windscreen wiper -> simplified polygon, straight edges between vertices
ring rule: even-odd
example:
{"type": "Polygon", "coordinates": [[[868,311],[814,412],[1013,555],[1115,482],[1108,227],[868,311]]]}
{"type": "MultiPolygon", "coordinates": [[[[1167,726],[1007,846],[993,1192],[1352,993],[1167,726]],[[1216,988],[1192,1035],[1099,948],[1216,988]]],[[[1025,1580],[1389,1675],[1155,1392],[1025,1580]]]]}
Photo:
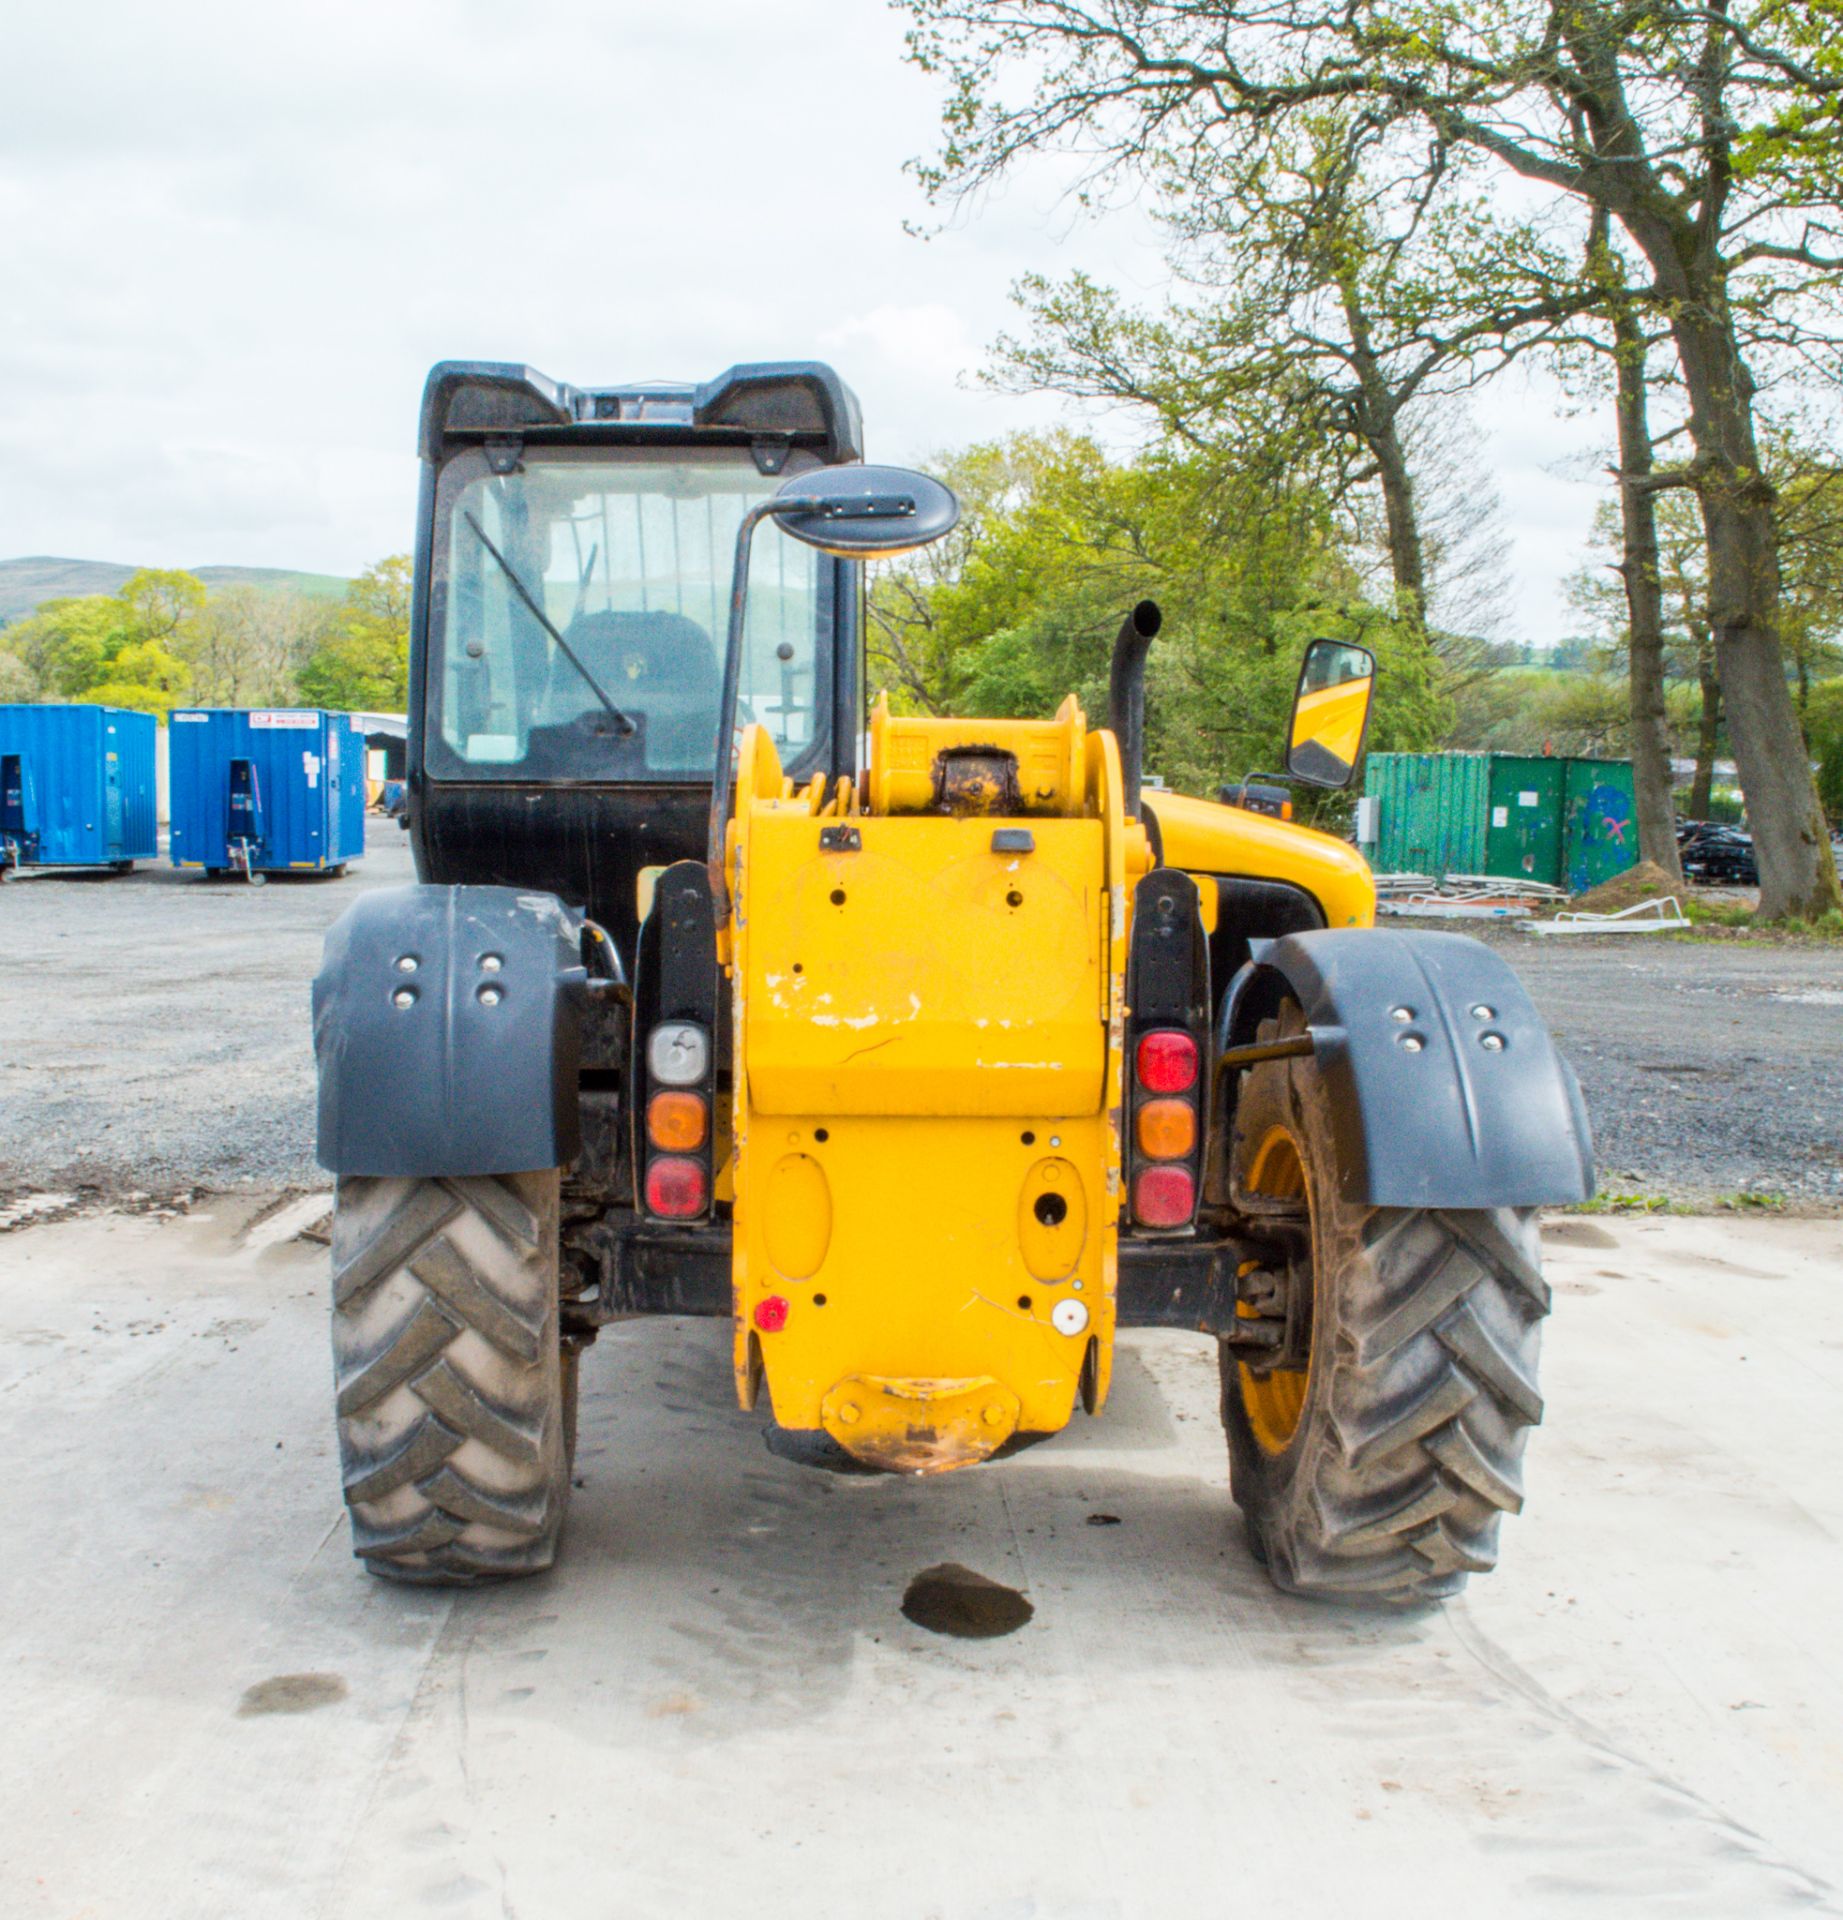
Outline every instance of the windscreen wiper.
{"type": "Polygon", "coordinates": [[[480,542],[504,574],[523,604],[537,620],[590,688],[617,725],[622,735],[631,735],[637,730],[635,721],[613,703],[607,694],[525,586],[513,568],[487,535],[472,513],[464,510],[464,517],[480,542]]]}

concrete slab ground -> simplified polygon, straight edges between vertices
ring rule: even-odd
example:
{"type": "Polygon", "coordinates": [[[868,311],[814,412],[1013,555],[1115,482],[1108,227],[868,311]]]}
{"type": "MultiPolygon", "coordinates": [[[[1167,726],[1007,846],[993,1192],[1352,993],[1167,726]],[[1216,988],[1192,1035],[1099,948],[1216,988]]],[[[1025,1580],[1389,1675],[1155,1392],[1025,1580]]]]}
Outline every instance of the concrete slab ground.
{"type": "Polygon", "coordinates": [[[891,1920],[1117,1920],[1150,1915],[1755,1915],[1843,1911],[1843,1294],[1843,1228],[1831,1220],[1556,1219],[1545,1423],[1531,1447],[1529,1512],[1507,1527],[1504,1566],[1461,1601],[1409,1618],[1356,1615],[1281,1598],[1248,1559],[1228,1497],[1210,1347],[1186,1336],[1129,1335],[1109,1412],[1009,1461],[930,1483],[832,1475],[770,1454],[760,1419],[732,1406],[722,1326],[651,1321],[614,1328],[587,1361],[579,1488],[560,1572],[482,1595],[391,1589],[349,1559],[331,1449],[322,1254],[243,1198],[182,1219],[97,1216],[0,1235],[0,1646],[0,1911],[13,1920],[409,1916],[891,1916],[891,1920]],[[1036,1611],[1016,1633],[982,1642],[935,1637],[899,1611],[912,1575],[948,1560],[1023,1590],[1036,1611]]]}

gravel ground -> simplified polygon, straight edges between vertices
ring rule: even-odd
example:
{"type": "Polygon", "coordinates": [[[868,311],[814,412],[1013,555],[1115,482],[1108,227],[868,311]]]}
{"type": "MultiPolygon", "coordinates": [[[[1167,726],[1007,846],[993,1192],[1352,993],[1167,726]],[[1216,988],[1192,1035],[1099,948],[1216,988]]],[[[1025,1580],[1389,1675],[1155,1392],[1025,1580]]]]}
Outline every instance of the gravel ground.
{"type": "Polygon", "coordinates": [[[0,1192],[97,1190],[102,1197],[325,1184],[312,1156],[314,1083],[308,996],[325,929],[361,891],[414,879],[406,836],[389,821],[369,821],[367,858],[340,879],[276,878],[260,887],[149,864],[124,877],[53,874],[14,876],[0,891],[0,1192]]]}
{"type": "Polygon", "coordinates": [[[1843,944],[1793,946],[1762,941],[1633,937],[1531,936],[1516,928],[1490,927],[1483,934],[1516,968],[1577,1071],[1592,1117],[1602,1191],[1640,1191],[1696,1202],[1748,1192],[1782,1194],[1800,1204],[1843,1204],[1843,944]]]}
{"type": "MultiPolygon", "coordinates": [[[[313,1079],[306,996],[325,928],[361,890],[413,878],[406,840],[392,824],[373,822],[366,861],[341,880],[276,880],[261,889],[148,866],[125,878],[24,876],[0,888],[0,1194],[92,1191],[100,1197],[323,1185],[312,1157],[313,1079]]],[[[1843,948],[1669,940],[1536,941],[1514,928],[1486,927],[1483,935],[1507,951],[1577,1066],[1594,1119],[1604,1186],[1694,1201],[1746,1191],[1781,1193],[1800,1205],[1843,1204],[1843,948]]]]}

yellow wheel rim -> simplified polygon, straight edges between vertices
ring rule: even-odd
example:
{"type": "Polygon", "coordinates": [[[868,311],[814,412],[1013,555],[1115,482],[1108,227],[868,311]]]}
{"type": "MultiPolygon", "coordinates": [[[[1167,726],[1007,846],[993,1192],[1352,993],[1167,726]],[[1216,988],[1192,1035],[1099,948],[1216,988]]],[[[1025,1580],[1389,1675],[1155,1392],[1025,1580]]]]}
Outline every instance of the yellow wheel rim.
{"type": "MultiPolygon", "coordinates": [[[[1256,1441],[1266,1454],[1279,1454],[1291,1443],[1303,1415],[1310,1377],[1309,1366],[1302,1370],[1274,1370],[1259,1376],[1244,1363],[1239,1367],[1242,1403],[1256,1441]]],[[[1245,1181],[1249,1191],[1274,1199],[1310,1199],[1303,1159],[1290,1132],[1276,1125],[1261,1141],[1245,1181]]]]}

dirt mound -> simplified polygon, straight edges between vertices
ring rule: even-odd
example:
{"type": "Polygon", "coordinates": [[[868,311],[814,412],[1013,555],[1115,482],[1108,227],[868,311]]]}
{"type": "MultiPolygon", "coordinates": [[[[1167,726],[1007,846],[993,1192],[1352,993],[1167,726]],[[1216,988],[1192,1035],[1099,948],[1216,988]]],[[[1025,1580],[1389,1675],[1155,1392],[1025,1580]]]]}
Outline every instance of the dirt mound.
{"type": "Polygon", "coordinates": [[[1597,912],[1618,912],[1650,899],[1673,896],[1682,897],[1684,886],[1673,880],[1656,863],[1645,861],[1571,900],[1571,908],[1597,912]]]}

